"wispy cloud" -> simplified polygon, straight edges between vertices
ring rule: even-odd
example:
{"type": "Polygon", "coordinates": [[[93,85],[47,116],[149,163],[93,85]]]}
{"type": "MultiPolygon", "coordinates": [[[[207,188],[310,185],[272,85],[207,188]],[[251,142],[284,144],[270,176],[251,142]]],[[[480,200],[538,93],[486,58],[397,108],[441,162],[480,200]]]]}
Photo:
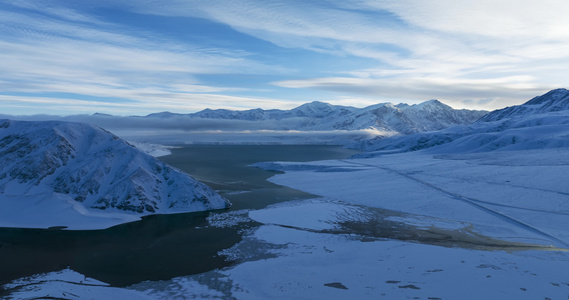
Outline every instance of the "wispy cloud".
{"type": "Polygon", "coordinates": [[[546,91],[563,85],[569,63],[569,21],[564,14],[569,10],[569,2],[558,0],[529,1],[483,0],[478,1],[348,0],[301,1],[297,0],[241,0],[229,1],[173,0],[165,1],[143,0],[87,0],[75,3],[56,1],[30,1],[5,1],[0,23],[0,87],[5,96],[1,100],[16,108],[21,98],[30,97],[37,101],[47,93],[65,93],[67,97],[54,96],[54,104],[63,99],[70,105],[77,98],[76,109],[111,108],[127,113],[157,110],[178,110],[189,112],[207,107],[246,108],[286,108],[298,104],[286,100],[281,92],[288,90],[287,95],[296,94],[296,99],[322,92],[320,99],[335,102],[356,99],[360,102],[417,101],[438,98],[454,106],[491,109],[519,103],[546,91]],[[129,23],[128,18],[110,19],[96,13],[109,9],[132,15],[168,22],[174,20],[203,20],[229,28],[222,35],[209,37],[207,31],[200,33],[206,39],[218,39],[216,43],[203,43],[187,40],[198,28],[187,28],[185,35],[174,38],[159,29],[129,23]],[[319,61],[307,68],[298,57],[298,53],[315,55],[319,61]],[[246,43],[259,40],[271,43],[258,49],[246,43]],[[243,85],[231,84],[217,76],[231,75],[233,82],[243,81],[243,85]],[[252,40],[238,41],[248,35],[252,40]]]}
{"type": "MultiPolygon", "coordinates": [[[[336,91],[346,93],[367,95],[371,97],[375,95],[381,94],[384,100],[396,102],[402,99],[414,99],[419,95],[428,99],[446,99],[445,103],[456,108],[489,109],[503,108],[505,104],[517,104],[522,100],[528,100],[542,92],[542,87],[531,83],[533,77],[518,77],[514,76],[494,79],[472,79],[425,77],[410,78],[408,77],[384,79],[370,78],[337,77],[319,78],[300,80],[294,80],[275,82],[275,85],[291,88],[311,88],[336,91]]],[[[414,103],[423,101],[410,101],[414,103]]]]}
{"type": "Polygon", "coordinates": [[[396,133],[374,129],[350,130],[287,130],[286,127],[298,125],[299,120],[292,118],[284,120],[268,120],[250,121],[230,119],[223,119],[189,118],[183,115],[173,116],[168,118],[152,117],[121,117],[102,115],[72,115],[68,116],[38,115],[24,116],[0,115],[0,119],[11,119],[31,121],[62,120],[60,121],[89,123],[103,128],[129,141],[157,143],[168,145],[176,145],[188,143],[193,144],[243,143],[288,144],[345,144],[349,141],[365,138],[371,138],[379,136],[389,136],[396,133]]]}
{"type": "Polygon", "coordinates": [[[229,25],[238,30],[284,47],[296,47],[343,56],[356,56],[375,59],[382,74],[365,70],[346,70],[348,74],[365,74],[366,79],[347,77],[316,78],[281,82],[280,86],[299,88],[323,88],[355,94],[394,98],[420,100],[430,97],[443,97],[460,105],[471,104],[473,98],[485,102],[493,98],[493,107],[499,107],[518,102],[562,84],[563,70],[555,68],[561,64],[566,67],[569,62],[569,31],[569,20],[564,15],[569,9],[568,2],[554,0],[517,2],[488,0],[480,1],[460,1],[440,0],[419,2],[410,0],[392,1],[367,1],[363,0],[310,2],[304,1],[262,1],[245,0],[228,3],[221,1],[172,1],[173,6],[155,9],[143,5],[138,7],[141,12],[168,15],[189,16],[200,15],[229,25]],[[390,87],[386,93],[385,84],[390,87]]]}
{"type": "MultiPolygon", "coordinates": [[[[220,94],[186,93],[177,93],[158,91],[133,91],[127,90],[127,95],[119,95],[125,99],[138,99],[132,100],[117,101],[116,98],[111,99],[83,100],[71,97],[69,98],[38,96],[22,96],[0,95],[0,106],[21,108],[22,114],[31,114],[29,108],[33,107],[38,111],[54,115],[64,115],[99,112],[120,115],[144,115],[155,112],[168,111],[178,112],[197,111],[207,108],[223,108],[237,110],[247,109],[253,107],[282,107],[289,108],[293,107],[289,101],[275,99],[232,96],[220,94]]],[[[84,92],[89,93],[89,89],[84,92]]]]}
{"type": "MultiPolygon", "coordinates": [[[[162,38],[138,36],[117,25],[90,26],[98,20],[65,9],[50,8],[41,12],[65,16],[67,20],[48,18],[41,15],[32,15],[15,12],[0,12],[4,24],[0,28],[5,37],[0,42],[0,87],[3,93],[63,93],[76,95],[79,99],[66,99],[62,102],[89,110],[97,103],[100,110],[107,108],[145,107],[148,113],[152,109],[173,109],[187,111],[204,108],[204,103],[214,107],[238,107],[249,101],[262,103],[265,99],[269,105],[279,101],[258,97],[243,97],[226,95],[232,92],[245,91],[245,88],[232,88],[203,84],[195,75],[214,74],[264,74],[282,71],[279,67],[270,66],[248,58],[247,52],[204,47],[200,45],[182,44],[162,38]],[[108,98],[108,104],[102,98],[96,103],[82,100],[80,96],[108,98]]],[[[41,103],[49,99],[43,98],[4,96],[2,101],[9,97],[13,101],[41,103]]],[[[62,99],[53,98],[50,104],[61,105],[62,99]]],[[[37,5],[24,5],[25,9],[39,9],[37,5]]]]}

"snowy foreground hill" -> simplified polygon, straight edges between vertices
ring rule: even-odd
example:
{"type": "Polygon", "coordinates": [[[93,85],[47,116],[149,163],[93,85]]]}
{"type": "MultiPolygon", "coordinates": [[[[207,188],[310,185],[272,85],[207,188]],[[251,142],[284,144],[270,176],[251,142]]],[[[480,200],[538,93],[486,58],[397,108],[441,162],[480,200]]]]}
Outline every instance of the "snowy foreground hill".
{"type": "Polygon", "coordinates": [[[259,210],[235,211],[210,217],[209,227],[227,227],[252,220],[262,225],[247,232],[240,243],[219,253],[241,263],[228,268],[157,282],[146,281],[124,288],[112,287],[68,269],[14,281],[4,286],[14,299],[47,298],[195,299],[487,299],[567,299],[569,295],[569,229],[569,152],[566,111],[542,107],[562,107],[567,90],[555,90],[551,99],[525,103],[533,108],[510,109],[525,112],[504,114],[492,120],[481,120],[475,124],[431,133],[386,139],[369,145],[376,152],[348,159],[302,163],[288,162],[260,162],[257,167],[279,171],[270,181],[312,193],[320,198],[281,203],[259,210]],[[402,146],[375,149],[377,144],[402,146]]]}
{"type": "Polygon", "coordinates": [[[77,123],[57,122],[32,122],[0,120],[0,221],[0,227],[39,227],[63,226],[73,229],[83,229],[104,228],[124,222],[136,220],[141,216],[158,213],[174,213],[226,208],[230,204],[204,184],[140,151],[114,135],[94,126],[77,123]]]}

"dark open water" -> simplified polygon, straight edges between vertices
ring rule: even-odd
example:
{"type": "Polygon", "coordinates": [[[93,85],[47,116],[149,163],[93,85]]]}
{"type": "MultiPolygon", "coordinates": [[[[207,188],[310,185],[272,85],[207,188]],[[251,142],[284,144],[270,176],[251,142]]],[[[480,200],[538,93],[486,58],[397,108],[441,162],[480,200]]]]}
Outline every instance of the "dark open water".
{"type": "MultiPolygon", "coordinates": [[[[21,277],[58,270],[68,267],[87,276],[109,283],[114,286],[125,286],[147,280],[164,280],[179,276],[201,273],[233,264],[218,254],[219,250],[229,248],[241,240],[240,230],[244,227],[254,227],[255,223],[243,224],[239,227],[225,228],[209,227],[206,219],[211,212],[152,216],[146,217],[141,221],[120,225],[104,230],[82,231],[68,231],[0,228],[0,285],[21,277]]],[[[310,194],[273,184],[265,180],[276,173],[247,166],[253,163],[265,161],[309,161],[326,159],[345,158],[357,152],[335,146],[245,145],[218,146],[198,145],[174,149],[172,155],[160,158],[165,162],[178,168],[213,187],[233,203],[231,210],[246,209],[258,209],[274,203],[312,197],[310,194]]]]}

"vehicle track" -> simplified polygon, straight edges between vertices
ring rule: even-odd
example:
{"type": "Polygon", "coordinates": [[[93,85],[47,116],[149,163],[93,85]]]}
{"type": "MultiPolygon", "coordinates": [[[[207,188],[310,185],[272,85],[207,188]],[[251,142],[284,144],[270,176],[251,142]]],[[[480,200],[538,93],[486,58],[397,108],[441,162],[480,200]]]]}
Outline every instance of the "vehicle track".
{"type": "MultiPolygon", "coordinates": [[[[418,183],[422,185],[437,191],[449,197],[470,205],[487,213],[490,214],[518,227],[540,235],[565,247],[569,247],[568,243],[541,230],[529,224],[488,207],[485,205],[492,205],[518,209],[524,209],[524,208],[497,204],[464,196],[456,193],[450,192],[425,181],[417,178],[398,170],[388,167],[358,162],[342,159],[341,161],[350,164],[375,168],[396,174],[418,183]]],[[[532,211],[548,213],[553,213],[548,211],[535,210],[531,209],[525,209],[532,211]]]]}
{"type": "MultiPolygon", "coordinates": [[[[546,189],[541,188],[524,186],[515,184],[507,183],[499,183],[487,181],[479,179],[469,178],[468,179],[464,178],[457,178],[459,179],[473,181],[480,182],[492,185],[500,185],[518,188],[543,192],[545,192],[562,195],[565,196],[569,196],[569,193],[565,192],[546,189]]],[[[428,173],[423,173],[426,175],[436,177],[445,178],[449,178],[449,177],[441,175],[428,173]]]]}

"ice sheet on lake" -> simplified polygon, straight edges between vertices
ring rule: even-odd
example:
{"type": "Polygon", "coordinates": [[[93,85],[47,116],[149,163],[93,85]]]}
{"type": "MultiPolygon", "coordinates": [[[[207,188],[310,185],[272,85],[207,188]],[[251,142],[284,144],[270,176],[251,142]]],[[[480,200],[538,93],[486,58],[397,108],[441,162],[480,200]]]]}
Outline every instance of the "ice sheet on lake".
{"type": "Polygon", "coordinates": [[[281,226],[297,227],[305,229],[316,230],[332,230],[338,228],[338,223],[349,220],[352,221],[366,222],[368,219],[368,215],[364,209],[356,206],[344,205],[328,200],[314,199],[305,201],[291,202],[278,204],[268,208],[249,212],[249,217],[254,220],[264,224],[277,224],[281,226]]]}
{"type": "MultiPolygon", "coordinates": [[[[132,290],[111,287],[107,284],[85,276],[68,269],[44,274],[39,274],[34,276],[14,281],[1,287],[10,295],[5,299],[107,299],[112,299],[133,300],[138,299],[142,300],[147,299],[155,299],[140,292],[132,290]]],[[[2,292],[0,288],[0,297],[2,292]]]]}
{"type": "Polygon", "coordinates": [[[257,246],[266,243],[272,246],[265,249],[272,257],[246,261],[232,268],[193,276],[180,277],[168,282],[158,284],[146,283],[131,287],[161,299],[170,299],[176,296],[187,298],[220,299],[234,298],[239,299],[377,299],[383,297],[387,299],[411,299],[417,297],[421,299],[523,299],[565,298],[569,291],[569,281],[565,280],[569,274],[567,253],[555,252],[523,251],[514,254],[501,251],[483,251],[455,248],[449,248],[390,240],[376,241],[363,241],[352,235],[325,234],[274,225],[264,225],[242,242],[257,246]],[[210,293],[205,295],[203,290],[195,290],[196,285],[210,287],[210,293]]]}

